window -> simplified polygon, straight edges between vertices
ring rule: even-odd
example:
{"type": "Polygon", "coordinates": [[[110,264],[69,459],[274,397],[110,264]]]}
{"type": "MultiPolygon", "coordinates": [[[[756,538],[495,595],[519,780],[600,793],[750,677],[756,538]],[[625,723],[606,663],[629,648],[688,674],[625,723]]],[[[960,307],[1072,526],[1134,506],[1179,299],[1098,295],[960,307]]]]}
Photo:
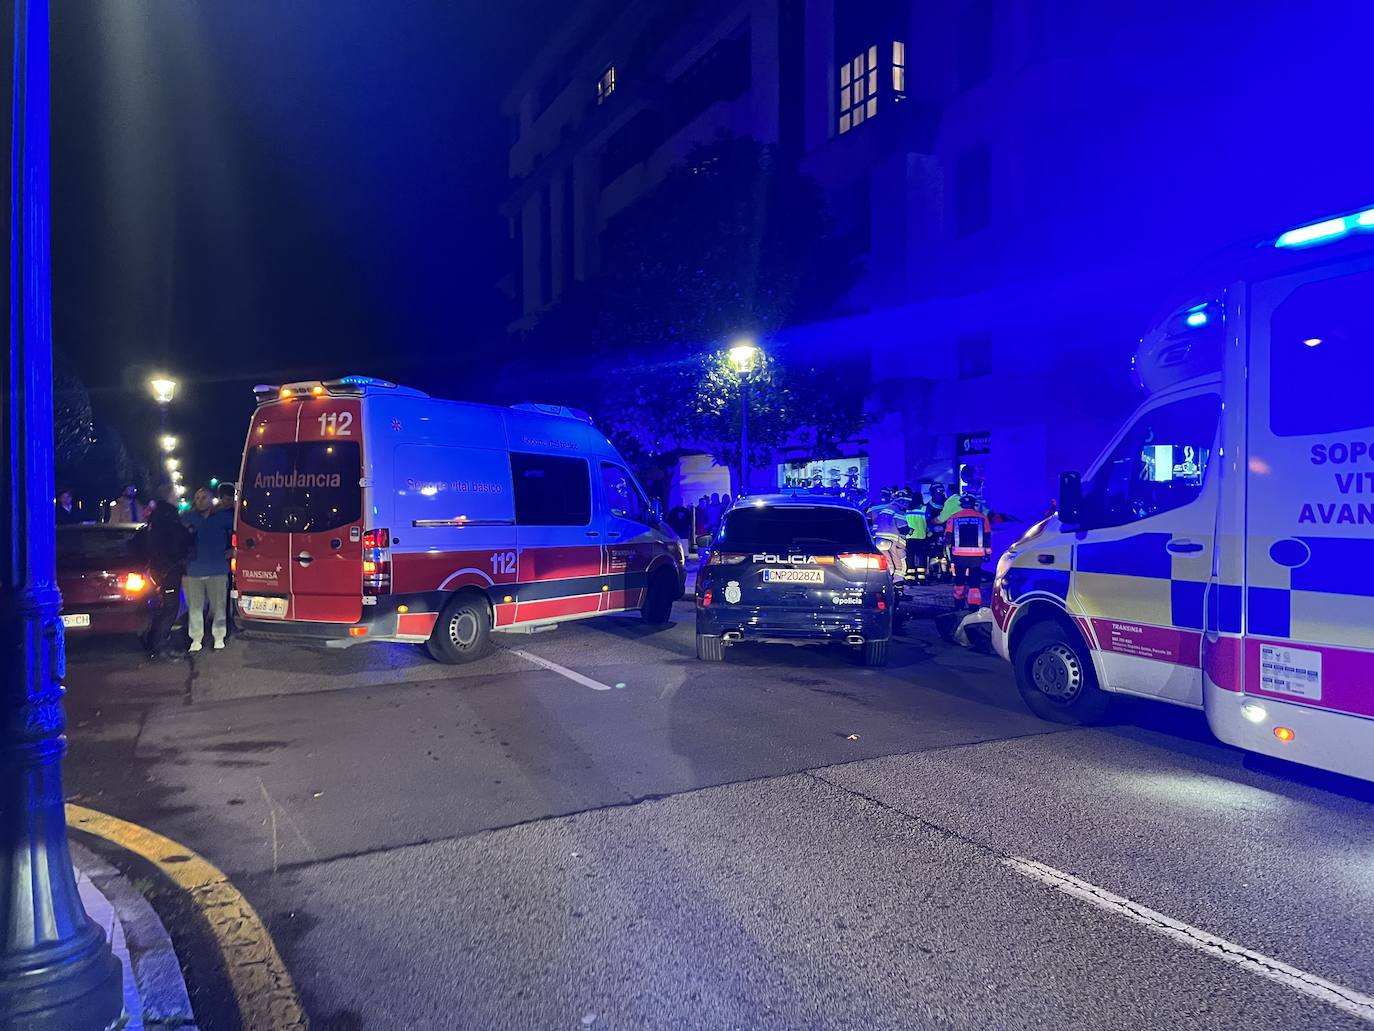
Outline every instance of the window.
{"type": "Polygon", "coordinates": [[[958,338],[958,374],[960,379],[970,379],[992,374],[992,358],[991,337],[987,334],[967,334],[958,338]]]}
{"type": "Polygon", "coordinates": [[[1368,271],[1301,285],[1275,309],[1271,320],[1269,409],[1270,428],[1276,436],[1290,436],[1342,432],[1366,428],[1374,424],[1369,388],[1374,378],[1374,274],[1368,271]]]}
{"type": "Polygon", "coordinates": [[[892,45],[892,90],[895,98],[901,98],[905,96],[906,90],[906,76],[905,43],[895,40],[892,45]]]}
{"type": "Polygon", "coordinates": [[[747,507],[733,510],[725,518],[719,538],[720,551],[749,552],[767,552],[784,555],[791,551],[830,553],[871,551],[874,547],[864,517],[855,509],[837,506],[780,505],[775,507],[747,507]]]}
{"type": "Polygon", "coordinates": [[[604,463],[600,466],[603,491],[607,509],[611,515],[646,524],[650,524],[649,506],[632,478],[626,470],[616,465],[604,463]]]}
{"type": "Polygon", "coordinates": [[[1083,489],[1083,524],[1094,527],[1123,525],[1184,506],[1200,496],[1220,417],[1220,396],[1205,394],[1165,404],[1141,414],[1083,489]]]}
{"type": "Polygon", "coordinates": [[[579,458],[512,453],[510,457],[512,470],[516,521],[518,525],[545,526],[586,526],[591,520],[591,505],[589,471],[586,460],[579,458]]]}
{"type": "Polygon", "coordinates": [[[248,451],[244,478],[241,488],[240,519],[262,531],[303,533],[327,531],[357,522],[361,515],[362,491],[360,484],[360,448],[357,442],[320,442],[257,444],[248,451]]]}
{"type": "Polygon", "coordinates": [[[877,45],[871,45],[854,57],[839,66],[839,133],[845,133],[877,115],[881,93],[887,89],[889,102],[902,100],[905,96],[906,84],[905,43],[895,40],[891,45],[891,59],[889,64],[877,45]]]}
{"type": "Polygon", "coordinates": [[[991,207],[991,148],[987,145],[981,145],[963,152],[957,160],[955,197],[956,209],[956,229],[959,236],[965,236],[984,229],[990,225],[991,207]]]}
{"type": "Polygon", "coordinates": [[[613,65],[606,68],[597,81],[597,105],[604,103],[614,93],[616,86],[616,70],[613,65]]]}

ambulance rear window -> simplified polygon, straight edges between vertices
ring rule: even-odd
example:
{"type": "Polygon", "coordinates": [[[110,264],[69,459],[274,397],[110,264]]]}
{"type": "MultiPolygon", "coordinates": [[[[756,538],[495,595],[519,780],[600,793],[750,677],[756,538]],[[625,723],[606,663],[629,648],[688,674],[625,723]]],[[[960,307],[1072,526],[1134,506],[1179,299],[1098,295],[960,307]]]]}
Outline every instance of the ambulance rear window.
{"type": "Polygon", "coordinates": [[[361,516],[360,450],[357,442],[317,442],[254,445],[248,452],[241,491],[240,518],[247,524],[265,532],[299,533],[322,532],[356,523],[361,516]]]}
{"type": "Polygon", "coordinates": [[[1368,271],[1310,283],[1298,288],[1276,308],[1271,320],[1269,426],[1276,436],[1310,435],[1358,430],[1374,426],[1374,406],[1370,400],[1370,385],[1374,380],[1374,273],[1368,271]]]}

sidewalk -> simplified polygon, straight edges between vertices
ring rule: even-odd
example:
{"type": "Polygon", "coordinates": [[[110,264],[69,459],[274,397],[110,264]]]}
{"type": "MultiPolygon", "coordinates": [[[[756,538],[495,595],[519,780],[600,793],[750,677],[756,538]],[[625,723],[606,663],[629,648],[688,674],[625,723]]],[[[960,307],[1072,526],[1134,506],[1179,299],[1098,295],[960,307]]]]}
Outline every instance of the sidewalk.
{"type": "Polygon", "coordinates": [[[123,968],[125,1018],[124,1031],[197,1031],[181,967],[166,929],[146,899],[124,875],[88,849],[73,840],[70,847],[81,900],[89,918],[103,930],[123,968]]]}

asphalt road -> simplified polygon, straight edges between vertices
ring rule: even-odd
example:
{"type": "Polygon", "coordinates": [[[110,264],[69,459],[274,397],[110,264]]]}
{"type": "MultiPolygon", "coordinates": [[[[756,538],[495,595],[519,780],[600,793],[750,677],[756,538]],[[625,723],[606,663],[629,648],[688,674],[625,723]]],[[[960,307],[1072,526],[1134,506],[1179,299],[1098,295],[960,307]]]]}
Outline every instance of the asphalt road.
{"type": "Polygon", "coordinates": [[[69,654],[70,800],[152,827],[218,863],[266,918],[318,1028],[1368,1028],[1374,1021],[1374,920],[1374,792],[1356,783],[1246,757],[1211,740],[1200,715],[1146,704],[1127,705],[1114,726],[1080,731],[1040,722],[1023,707],[1001,662],[942,644],[927,623],[914,622],[885,670],[863,670],[842,654],[790,648],[733,648],[722,667],[694,659],[690,605],[679,604],[676,625],[656,632],[631,616],[576,624],[543,635],[502,637],[500,653],[473,667],[440,667],[413,647],[372,644],[341,652],[240,640],[185,665],[150,667],[121,642],[73,642],[69,654]]]}

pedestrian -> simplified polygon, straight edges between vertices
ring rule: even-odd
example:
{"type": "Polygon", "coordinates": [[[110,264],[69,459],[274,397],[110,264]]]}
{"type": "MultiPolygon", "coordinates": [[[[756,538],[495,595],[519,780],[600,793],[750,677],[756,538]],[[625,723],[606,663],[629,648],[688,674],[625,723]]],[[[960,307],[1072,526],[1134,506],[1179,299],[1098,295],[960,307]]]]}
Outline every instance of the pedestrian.
{"type": "Polygon", "coordinates": [[[57,495],[55,510],[56,525],[68,525],[82,522],[79,513],[74,510],[72,492],[64,487],[57,495]]]}
{"type": "Polygon", "coordinates": [[[118,498],[110,504],[110,513],[109,522],[116,523],[139,523],[146,520],[148,513],[146,508],[139,500],[137,487],[133,484],[127,484],[118,498]]]}
{"type": "Polygon", "coordinates": [[[172,485],[164,485],[158,492],[157,499],[150,509],[146,524],[136,537],[130,549],[141,554],[146,563],[148,576],[157,589],[149,627],[142,639],[151,661],[180,659],[180,654],[166,648],[171,628],[179,613],[182,583],[188,558],[193,546],[193,535],[178,517],[176,494],[172,485]]]}
{"type": "Polygon", "coordinates": [[[967,492],[958,498],[962,507],[953,513],[945,525],[946,538],[950,545],[955,573],[954,597],[958,608],[969,607],[976,610],[982,606],[981,588],[983,563],[991,554],[991,526],[987,517],[977,509],[976,497],[967,492]]]}
{"type": "Polygon", "coordinates": [[[233,526],[233,513],[218,507],[208,488],[196,489],[191,509],[182,518],[183,523],[195,534],[195,546],[187,565],[184,585],[188,614],[189,651],[194,654],[202,649],[204,630],[204,614],[207,604],[211,614],[214,651],[225,648],[228,580],[233,526]]]}

